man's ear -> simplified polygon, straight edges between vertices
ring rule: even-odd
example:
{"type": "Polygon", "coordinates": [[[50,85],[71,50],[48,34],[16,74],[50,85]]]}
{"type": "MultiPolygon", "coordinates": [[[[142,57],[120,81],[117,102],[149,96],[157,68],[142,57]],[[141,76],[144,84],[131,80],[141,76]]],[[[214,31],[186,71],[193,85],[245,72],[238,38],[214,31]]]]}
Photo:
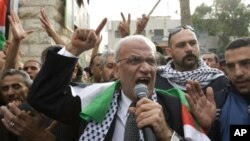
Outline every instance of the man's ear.
{"type": "Polygon", "coordinates": [[[165,54],[170,57],[172,57],[172,48],[170,47],[166,47],[165,50],[165,54]]]}
{"type": "Polygon", "coordinates": [[[114,73],[114,77],[117,79],[119,79],[119,69],[117,64],[115,62],[113,69],[114,73]]]}

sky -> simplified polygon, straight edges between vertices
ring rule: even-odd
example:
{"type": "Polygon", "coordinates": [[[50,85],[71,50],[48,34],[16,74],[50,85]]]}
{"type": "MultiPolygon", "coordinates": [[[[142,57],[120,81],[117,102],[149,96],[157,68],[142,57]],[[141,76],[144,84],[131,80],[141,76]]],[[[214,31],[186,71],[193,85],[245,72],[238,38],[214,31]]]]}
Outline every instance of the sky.
{"type": "MultiPolygon", "coordinates": [[[[121,20],[120,12],[123,12],[126,16],[129,12],[131,15],[131,19],[135,20],[143,14],[147,14],[150,12],[154,5],[158,0],[90,0],[90,4],[88,10],[89,10],[90,18],[90,23],[91,27],[97,26],[99,22],[96,21],[100,21],[105,17],[106,17],[110,20],[121,20]]],[[[154,11],[151,16],[171,16],[176,19],[180,17],[179,14],[180,14],[179,5],[179,0],[160,0],[159,4],[154,11]]],[[[208,5],[212,5],[212,0],[190,0],[191,13],[193,13],[194,9],[199,5],[205,1],[208,5]]]]}
{"type": "MultiPolygon", "coordinates": [[[[90,28],[96,29],[95,28],[97,27],[104,17],[107,17],[109,21],[110,20],[120,20],[122,19],[120,14],[122,11],[126,18],[129,12],[131,15],[131,20],[135,20],[143,14],[148,14],[158,0],[90,0],[90,5],[89,3],[88,9],[90,17],[90,28]]],[[[180,19],[180,15],[179,0],[160,0],[159,4],[151,15],[152,16],[171,16],[172,19],[180,19]]],[[[213,0],[190,0],[190,6],[191,14],[193,13],[196,7],[205,2],[208,6],[212,5],[213,0]]],[[[107,34],[105,30],[105,28],[101,33],[103,36],[103,40],[101,44],[101,46],[107,44],[107,34]]],[[[250,4],[250,0],[243,0],[246,1],[250,4]]]]}

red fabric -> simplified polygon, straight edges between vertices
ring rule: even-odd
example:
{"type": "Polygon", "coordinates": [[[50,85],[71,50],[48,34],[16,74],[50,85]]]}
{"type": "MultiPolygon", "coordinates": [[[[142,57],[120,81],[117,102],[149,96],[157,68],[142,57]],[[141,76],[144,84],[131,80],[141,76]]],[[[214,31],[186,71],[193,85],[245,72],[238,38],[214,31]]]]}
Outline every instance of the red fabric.
{"type": "Polygon", "coordinates": [[[7,4],[8,0],[0,0],[0,26],[5,26],[6,14],[7,8],[7,4]]]}

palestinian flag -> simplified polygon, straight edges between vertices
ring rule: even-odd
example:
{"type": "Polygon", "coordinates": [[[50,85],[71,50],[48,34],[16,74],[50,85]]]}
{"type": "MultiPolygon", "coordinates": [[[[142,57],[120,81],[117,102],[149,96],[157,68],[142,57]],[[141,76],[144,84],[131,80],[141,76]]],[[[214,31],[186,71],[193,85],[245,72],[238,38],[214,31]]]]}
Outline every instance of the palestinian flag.
{"type": "Polygon", "coordinates": [[[5,27],[6,15],[8,3],[7,4],[8,0],[0,0],[0,50],[2,50],[4,46],[6,38],[5,40],[5,27]]]}
{"type": "MultiPolygon", "coordinates": [[[[114,92],[120,87],[120,83],[121,82],[118,81],[114,82],[94,84],[93,84],[84,88],[79,88],[71,87],[72,93],[73,95],[77,95],[81,97],[82,112],[80,113],[80,117],[85,120],[88,121],[94,120],[100,123],[103,121],[110,106],[114,92]]],[[[174,88],[166,91],[165,90],[155,89],[162,94],[167,95],[171,95],[177,97],[181,100],[182,108],[182,117],[184,133],[186,139],[193,141],[210,141],[210,140],[206,135],[204,131],[193,117],[191,113],[190,107],[185,97],[184,92],[178,89],[174,88]]]]}
{"type": "Polygon", "coordinates": [[[116,88],[119,87],[120,83],[119,81],[115,81],[117,82],[99,83],[95,83],[84,88],[76,87],[71,87],[71,89],[73,96],[74,96],[78,95],[81,99],[81,103],[82,111],[80,114],[80,117],[87,121],[94,120],[100,123],[102,122],[105,117],[105,116],[108,111],[110,105],[112,101],[113,95],[116,88]]]}
{"type": "Polygon", "coordinates": [[[181,104],[182,115],[182,119],[185,138],[186,139],[193,141],[210,141],[210,140],[205,133],[205,131],[201,128],[196,119],[192,116],[192,112],[188,103],[188,102],[185,97],[185,93],[181,90],[179,89],[173,88],[166,91],[158,89],[156,90],[159,91],[162,93],[178,97],[180,99],[182,106],[181,104]]]}

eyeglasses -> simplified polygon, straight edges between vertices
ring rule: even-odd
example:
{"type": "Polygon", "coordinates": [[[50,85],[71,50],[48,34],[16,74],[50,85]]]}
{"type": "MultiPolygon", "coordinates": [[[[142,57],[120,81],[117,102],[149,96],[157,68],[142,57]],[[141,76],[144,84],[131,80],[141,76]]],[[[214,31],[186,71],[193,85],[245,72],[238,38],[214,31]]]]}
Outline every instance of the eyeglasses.
{"type": "Polygon", "coordinates": [[[133,56],[135,55],[131,56],[130,57],[118,60],[117,63],[118,63],[125,60],[127,64],[136,65],[138,65],[145,61],[146,62],[151,66],[155,66],[157,65],[156,61],[154,57],[143,58],[142,56],[133,56]]]}
{"type": "Polygon", "coordinates": [[[169,30],[168,42],[169,40],[170,42],[171,36],[172,36],[177,33],[181,31],[183,29],[188,29],[192,31],[194,31],[194,29],[189,25],[181,25],[183,26],[178,26],[174,28],[169,30]]]}

